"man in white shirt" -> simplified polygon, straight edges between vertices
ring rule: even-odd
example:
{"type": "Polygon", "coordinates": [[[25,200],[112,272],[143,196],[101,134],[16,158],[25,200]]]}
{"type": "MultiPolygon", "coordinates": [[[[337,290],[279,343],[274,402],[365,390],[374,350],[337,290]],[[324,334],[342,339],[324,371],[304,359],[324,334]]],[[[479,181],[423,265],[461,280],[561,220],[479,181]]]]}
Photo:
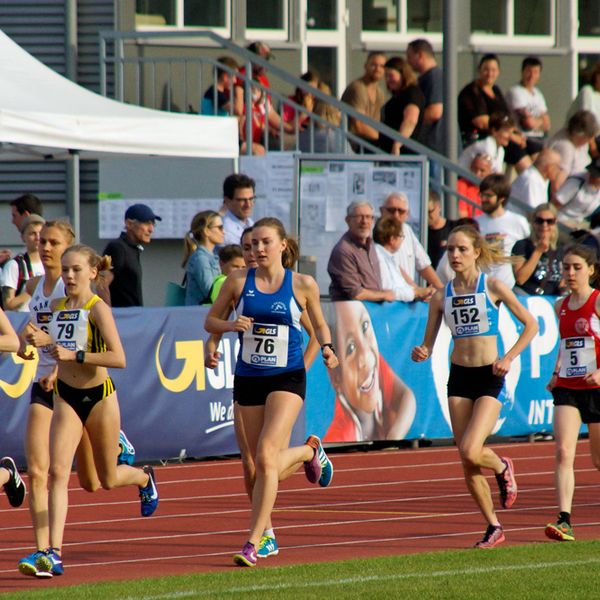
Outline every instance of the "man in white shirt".
{"type": "Polygon", "coordinates": [[[558,220],[564,225],[573,229],[586,228],[584,221],[600,207],[600,159],[598,158],[587,166],[587,172],[579,173],[568,177],[557,193],[553,202],[558,209],[558,220]]]}
{"type": "Polygon", "coordinates": [[[253,179],[243,174],[233,174],[224,179],[223,188],[224,204],[227,210],[223,216],[224,234],[224,244],[240,244],[241,235],[246,228],[251,227],[254,223],[252,216],[255,199],[255,183],[253,179]]]}
{"type": "Polygon", "coordinates": [[[513,182],[511,188],[511,198],[516,198],[529,207],[528,210],[511,202],[509,205],[511,211],[526,216],[529,211],[540,205],[549,201],[549,188],[559,175],[561,170],[561,157],[559,153],[551,149],[544,149],[539,154],[533,164],[520,174],[513,182]]]}
{"type": "MultiPolygon", "coordinates": [[[[509,257],[516,241],[529,237],[530,233],[530,226],[526,219],[522,216],[506,210],[505,205],[510,194],[510,184],[505,176],[497,174],[492,174],[483,179],[480,185],[480,192],[483,214],[476,217],[481,233],[488,242],[501,244],[505,255],[509,257]]],[[[490,271],[490,275],[501,280],[511,288],[516,284],[511,263],[507,263],[493,267],[490,271]]]]}
{"type": "Polygon", "coordinates": [[[515,120],[519,125],[524,135],[529,139],[542,141],[551,127],[551,124],[545,99],[542,93],[536,86],[540,79],[542,70],[542,62],[538,57],[530,56],[524,59],[522,63],[521,78],[520,83],[510,88],[505,99],[515,120]]]}
{"type": "Polygon", "coordinates": [[[439,278],[431,265],[431,261],[425,249],[419,241],[408,223],[409,211],[409,202],[407,196],[401,192],[393,192],[386,199],[380,209],[382,216],[391,216],[402,224],[402,232],[404,236],[404,240],[400,248],[394,255],[396,263],[404,276],[408,278],[408,283],[413,285],[418,274],[422,276],[428,284],[438,289],[443,287],[439,278]]]}

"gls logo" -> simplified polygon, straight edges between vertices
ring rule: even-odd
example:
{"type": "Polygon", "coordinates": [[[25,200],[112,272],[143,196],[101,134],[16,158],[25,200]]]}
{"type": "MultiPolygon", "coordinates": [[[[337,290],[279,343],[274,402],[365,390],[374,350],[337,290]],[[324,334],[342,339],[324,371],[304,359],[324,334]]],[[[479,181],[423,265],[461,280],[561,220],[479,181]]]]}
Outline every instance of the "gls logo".
{"type": "Polygon", "coordinates": [[[271,336],[276,337],[278,332],[278,326],[253,325],[253,335],[266,336],[271,336]]]}
{"type": "Polygon", "coordinates": [[[470,306],[475,304],[475,296],[471,295],[472,296],[452,297],[452,307],[470,306]]]}

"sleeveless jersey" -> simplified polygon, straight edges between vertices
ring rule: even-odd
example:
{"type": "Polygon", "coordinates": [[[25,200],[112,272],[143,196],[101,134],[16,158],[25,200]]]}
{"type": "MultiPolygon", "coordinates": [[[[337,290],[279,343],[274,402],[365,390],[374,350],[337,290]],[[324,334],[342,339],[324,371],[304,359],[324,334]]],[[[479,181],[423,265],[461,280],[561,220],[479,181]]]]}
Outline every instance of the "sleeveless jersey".
{"type": "Polygon", "coordinates": [[[560,348],[560,368],[557,380],[556,386],[572,389],[585,389],[600,388],[600,386],[591,386],[584,381],[584,377],[600,367],[600,319],[596,313],[595,306],[600,290],[594,290],[588,299],[580,308],[573,310],[568,307],[570,295],[565,298],[562,303],[559,316],[560,348]]]}
{"type": "MultiPolygon", "coordinates": [[[[49,327],[52,320],[52,312],[50,307],[52,302],[57,299],[65,296],[64,281],[59,277],[50,295],[46,296],[43,289],[46,276],[42,276],[35,288],[29,303],[29,308],[31,320],[38,328],[49,334],[49,327]]],[[[37,349],[39,359],[35,377],[35,381],[39,381],[40,378],[48,375],[53,369],[56,363],[49,353],[49,347],[42,347],[37,349]]]]}
{"type": "Polygon", "coordinates": [[[454,339],[478,336],[490,336],[498,334],[498,307],[490,300],[487,285],[487,274],[480,273],[476,287],[475,292],[470,294],[458,295],[454,292],[453,280],[449,281],[445,288],[444,311],[444,317],[454,339]]]}
{"type": "Polygon", "coordinates": [[[90,317],[90,309],[101,299],[95,294],[81,309],[66,309],[66,297],[60,299],[55,308],[50,326],[50,334],[54,342],[74,351],[82,350],[92,352],[101,352],[106,351],[106,345],[97,326],[90,317]]]}
{"type": "Polygon", "coordinates": [[[263,293],[258,290],[255,283],[255,269],[249,269],[241,296],[236,307],[239,314],[253,318],[252,326],[246,331],[239,334],[240,344],[235,373],[242,376],[267,376],[304,368],[300,317],[302,310],[293,293],[292,282],[292,271],[286,269],[284,278],[280,289],[273,293],[263,293]]]}

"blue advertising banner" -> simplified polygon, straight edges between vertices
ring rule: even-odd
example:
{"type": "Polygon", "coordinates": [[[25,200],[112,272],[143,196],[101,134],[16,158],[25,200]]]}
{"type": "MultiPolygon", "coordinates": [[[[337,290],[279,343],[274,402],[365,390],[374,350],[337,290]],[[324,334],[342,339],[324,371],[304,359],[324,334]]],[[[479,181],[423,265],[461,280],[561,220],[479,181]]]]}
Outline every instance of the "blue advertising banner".
{"type": "MultiPolygon", "coordinates": [[[[443,324],[430,361],[414,364],[409,357],[412,347],[422,341],[428,307],[423,303],[323,303],[341,366],[329,375],[318,359],[309,371],[306,407],[294,430],[293,441],[297,444],[308,433],[315,433],[328,442],[451,437],[446,394],[451,339],[449,331],[443,324]]],[[[203,457],[238,453],[233,428],[232,389],[238,338],[229,334],[222,341],[220,366],[214,371],[204,367],[204,343],[208,336],[203,329],[206,307],[176,307],[172,308],[114,309],[114,313],[127,356],[127,369],[110,370],[118,391],[123,427],[135,445],[139,461],[178,457],[183,450],[187,456],[203,457]]],[[[521,300],[540,323],[540,331],[532,343],[512,365],[503,396],[503,409],[495,430],[499,435],[519,435],[552,430],[552,398],[545,388],[553,369],[558,345],[558,329],[551,298],[533,297],[521,300]]],[[[13,455],[20,464],[24,464],[23,440],[29,402],[29,392],[37,361],[24,361],[13,355],[0,356],[0,453],[13,455]]],[[[502,308],[500,318],[500,347],[509,347],[517,338],[520,325],[502,308]]],[[[18,331],[25,323],[28,315],[10,313],[11,322],[18,331]]]]}

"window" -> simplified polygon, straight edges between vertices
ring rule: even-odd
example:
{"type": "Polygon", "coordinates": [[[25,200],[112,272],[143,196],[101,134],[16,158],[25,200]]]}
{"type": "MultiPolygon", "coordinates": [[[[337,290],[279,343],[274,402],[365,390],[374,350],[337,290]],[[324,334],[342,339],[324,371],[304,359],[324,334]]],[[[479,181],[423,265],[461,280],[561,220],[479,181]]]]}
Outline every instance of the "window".
{"type": "Polygon", "coordinates": [[[596,37],[600,35],[600,3],[596,0],[578,0],[579,36],[585,36],[596,37]]]}
{"type": "Polygon", "coordinates": [[[362,7],[363,31],[376,32],[434,32],[439,33],[442,29],[442,0],[363,0],[362,7]]]}
{"type": "MultiPolygon", "coordinates": [[[[247,35],[247,39],[275,40],[287,40],[288,36],[288,28],[287,24],[288,20],[288,0],[246,0],[246,27],[248,31],[247,35]]],[[[243,0],[233,0],[240,3],[243,0]]]]}
{"type": "Polygon", "coordinates": [[[471,29],[473,34],[480,35],[539,36],[551,36],[553,32],[553,2],[549,0],[480,0],[471,3],[471,29]]]}
{"type": "Polygon", "coordinates": [[[208,2],[204,0],[136,0],[136,28],[141,29],[153,29],[162,27],[183,28],[187,27],[200,28],[210,28],[221,34],[227,34],[229,29],[231,0],[212,0],[208,2]]]}

